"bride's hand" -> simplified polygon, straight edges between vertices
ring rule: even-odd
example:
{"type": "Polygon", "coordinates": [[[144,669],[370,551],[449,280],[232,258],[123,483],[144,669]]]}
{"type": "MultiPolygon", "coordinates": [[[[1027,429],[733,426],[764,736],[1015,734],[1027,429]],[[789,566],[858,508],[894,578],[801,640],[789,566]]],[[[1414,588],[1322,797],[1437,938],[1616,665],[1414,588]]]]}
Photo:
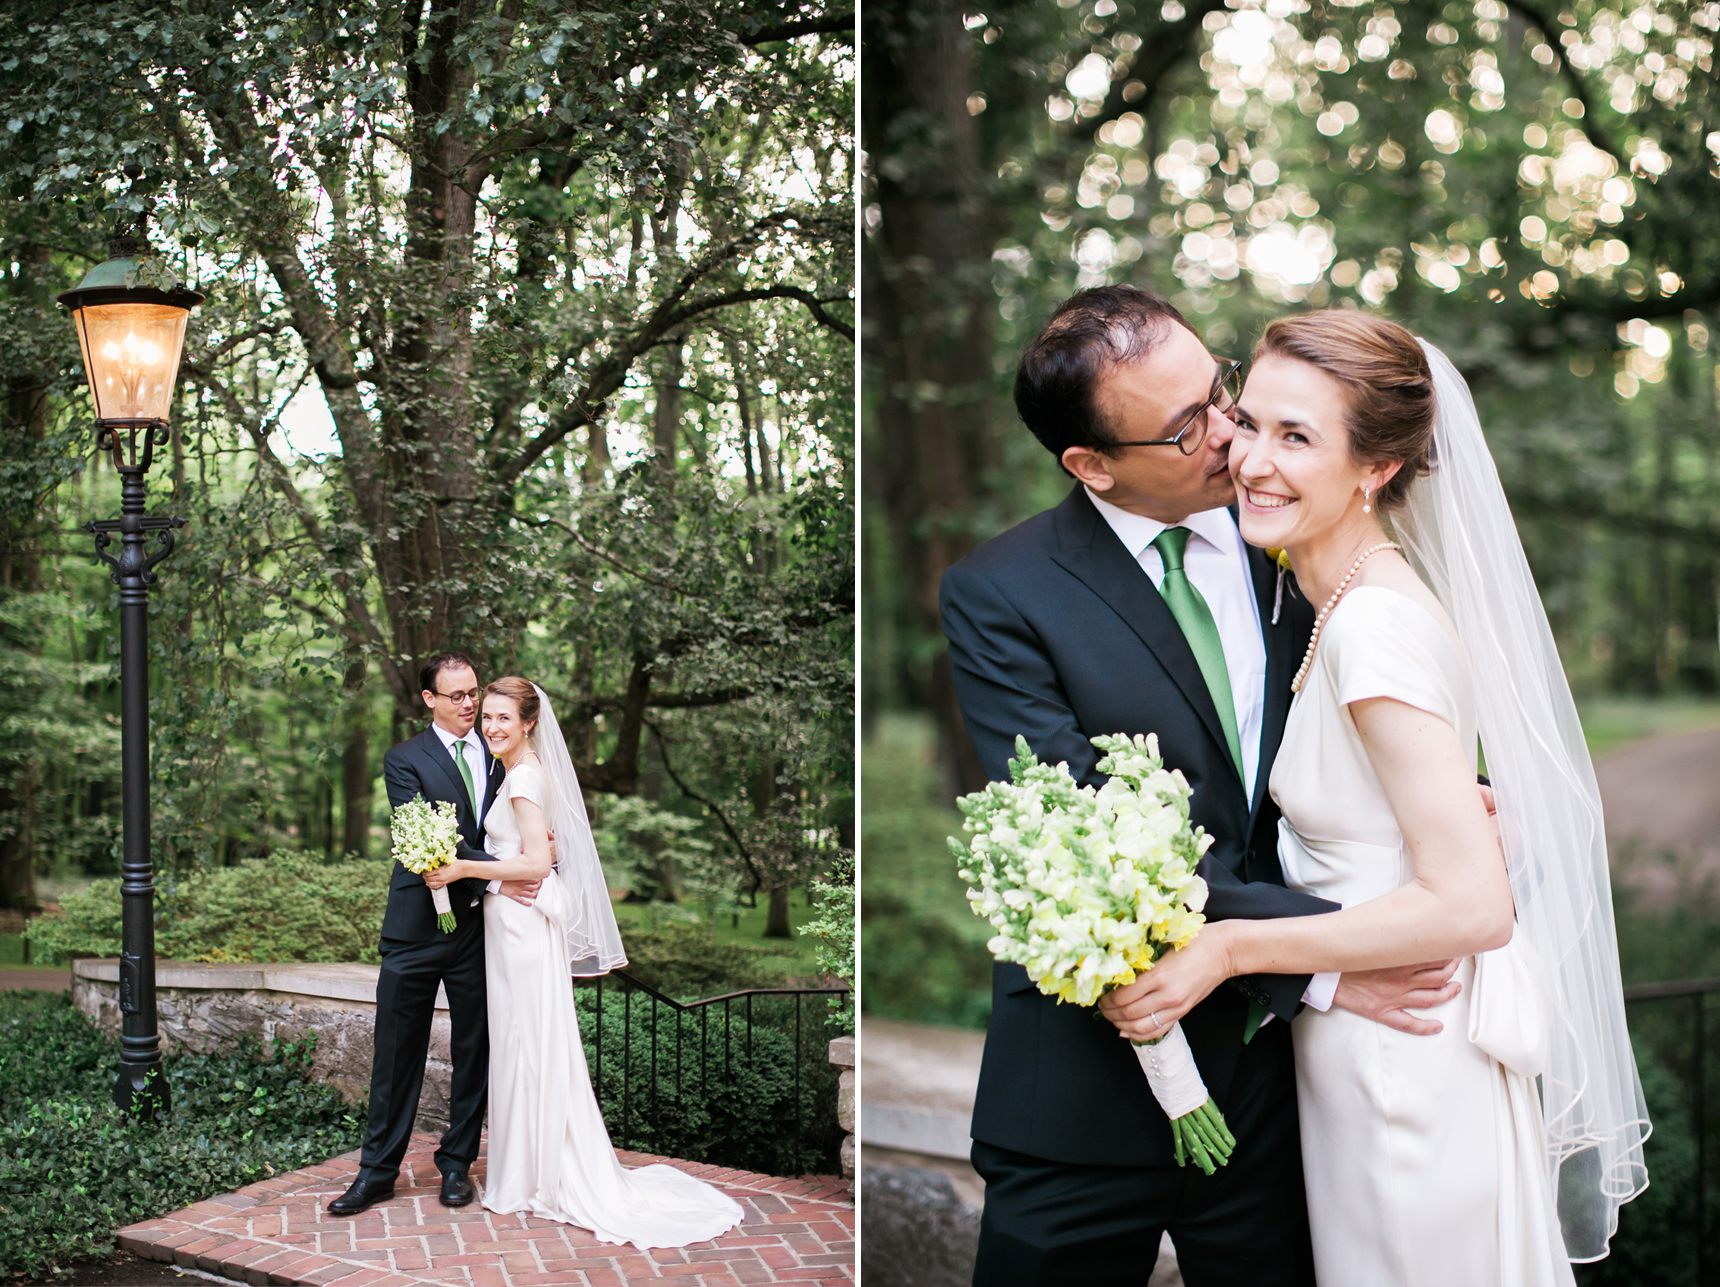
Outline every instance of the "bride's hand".
{"type": "Polygon", "coordinates": [[[1171,952],[1133,982],[1100,998],[1100,1009],[1125,1037],[1138,1041],[1162,1039],[1171,1026],[1233,974],[1229,946],[1230,922],[1207,923],[1188,946],[1171,952]]]}
{"type": "Polygon", "coordinates": [[[467,865],[465,860],[457,859],[453,862],[423,874],[422,879],[432,889],[441,889],[456,881],[465,877],[468,873],[464,870],[467,865]]]}

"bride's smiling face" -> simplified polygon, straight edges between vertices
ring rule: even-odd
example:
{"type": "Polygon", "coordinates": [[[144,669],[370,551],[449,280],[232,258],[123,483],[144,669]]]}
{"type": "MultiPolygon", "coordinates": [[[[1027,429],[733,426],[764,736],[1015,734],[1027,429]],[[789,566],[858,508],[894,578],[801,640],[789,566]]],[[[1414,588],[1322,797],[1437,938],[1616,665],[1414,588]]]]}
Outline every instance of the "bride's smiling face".
{"type": "Polygon", "coordinates": [[[482,735],[492,755],[506,763],[511,763],[525,745],[535,722],[522,720],[516,699],[497,693],[491,693],[484,696],[481,721],[482,735]]]}
{"type": "Polygon", "coordinates": [[[1348,393],[1342,384],[1309,363],[1271,355],[1257,362],[1248,376],[1235,416],[1237,430],[1230,448],[1230,470],[1239,499],[1238,524],[1245,540],[1256,547],[1294,549],[1362,520],[1363,487],[1375,492],[1394,467],[1364,464],[1353,458],[1347,425],[1348,393]]]}

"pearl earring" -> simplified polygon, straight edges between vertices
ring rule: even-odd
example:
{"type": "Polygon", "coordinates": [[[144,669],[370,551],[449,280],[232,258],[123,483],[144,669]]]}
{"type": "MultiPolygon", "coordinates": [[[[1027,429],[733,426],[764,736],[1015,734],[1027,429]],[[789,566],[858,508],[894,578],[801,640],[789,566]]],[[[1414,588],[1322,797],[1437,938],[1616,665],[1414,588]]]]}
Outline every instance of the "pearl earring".
{"type": "Polygon", "coordinates": [[[1371,513],[1370,503],[1369,502],[1371,489],[1366,485],[1363,486],[1364,501],[1363,514],[1371,513]]]}

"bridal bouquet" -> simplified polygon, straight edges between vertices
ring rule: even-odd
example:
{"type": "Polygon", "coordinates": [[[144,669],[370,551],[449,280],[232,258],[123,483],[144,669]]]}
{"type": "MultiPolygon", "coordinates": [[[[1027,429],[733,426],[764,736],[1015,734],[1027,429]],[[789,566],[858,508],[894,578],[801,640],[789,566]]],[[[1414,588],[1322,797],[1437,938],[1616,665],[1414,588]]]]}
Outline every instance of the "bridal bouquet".
{"type": "MultiPolygon", "coordinates": [[[[1102,788],[1076,786],[1066,764],[1043,765],[1019,736],[1009,783],[996,782],[958,801],[971,842],[949,838],[972,910],[998,931],[987,946],[997,959],[1022,964],[1041,992],[1078,1005],[1094,1005],[1104,993],[1131,983],[1168,951],[1189,944],[1205,922],[1206,883],[1193,870],[1214,839],[1189,823],[1190,788],[1180,770],[1165,771],[1155,736],[1117,735],[1094,737],[1091,743],[1105,754],[1096,767],[1112,776],[1102,788]]],[[[1190,1155],[1208,1175],[1227,1162],[1236,1142],[1206,1089],[1179,1024],[1162,1038],[1134,1046],[1152,1090],[1171,1122],[1178,1165],[1190,1155]]]]}
{"type": "MultiPolygon", "coordinates": [[[[458,834],[455,804],[443,801],[430,804],[420,795],[415,795],[413,799],[395,810],[392,819],[393,858],[409,871],[421,875],[455,861],[458,834]]],[[[456,924],[447,889],[431,889],[433,904],[438,916],[438,925],[444,933],[454,931],[456,924]]]]}

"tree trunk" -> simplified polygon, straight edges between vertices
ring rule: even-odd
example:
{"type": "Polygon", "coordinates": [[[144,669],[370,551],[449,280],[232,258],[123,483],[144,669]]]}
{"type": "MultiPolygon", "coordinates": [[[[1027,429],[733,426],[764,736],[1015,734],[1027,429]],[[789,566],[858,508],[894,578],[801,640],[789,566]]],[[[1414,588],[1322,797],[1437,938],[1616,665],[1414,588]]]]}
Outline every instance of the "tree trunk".
{"type": "Polygon", "coordinates": [[[790,919],[790,889],[787,883],[777,883],[770,888],[766,927],[763,937],[768,938],[789,939],[793,937],[790,919]]]}
{"type": "Polygon", "coordinates": [[[681,382],[685,368],[684,337],[679,333],[671,338],[659,359],[653,425],[653,444],[655,456],[666,487],[672,490],[679,444],[683,405],[681,382]]]}
{"type": "MultiPolygon", "coordinates": [[[[469,31],[472,19],[470,0],[430,0],[425,12],[408,5],[403,33],[407,63],[408,130],[415,142],[406,201],[406,277],[389,357],[391,407],[406,409],[383,418],[383,467],[371,487],[354,486],[372,542],[393,654],[402,660],[408,682],[426,657],[454,642],[464,605],[462,597],[448,589],[466,578],[473,542],[466,532],[482,519],[476,511],[477,445],[471,398],[474,346],[469,305],[464,302],[469,284],[478,199],[486,175],[473,162],[478,149],[458,132],[440,127],[439,118],[466,94],[472,77],[471,62],[455,52],[456,39],[469,31]]],[[[409,722],[423,715],[420,700],[410,681],[394,694],[409,722]]]]}
{"type": "Polygon", "coordinates": [[[590,486],[599,483],[610,465],[611,458],[608,445],[606,429],[600,419],[588,425],[588,448],[582,473],[583,480],[590,486]]]}
{"type": "Polygon", "coordinates": [[[359,658],[348,669],[344,681],[347,698],[344,714],[344,744],[342,762],[342,780],[343,820],[341,853],[367,857],[373,794],[369,757],[370,715],[365,690],[366,664],[359,658]]]}
{"type": "MultiPolygon", "coordinates": [[[[862,441],[870,494],[880,498],[906,595],[904,627],[927,641],[942,636],[937,597],[942,572],[973,547],[972,518],[987,494],[986,478],[1000,464],[987,408],[993,403],[991,253],[994,238],[976,120],[966,106],[972,86],[972,39],[962,26],[962,7],[945,2],[924,10],[896,4],[870,12],[864,126],[877,177],[878,228],[863,244],[863,274],[866,366],[878,398],[873,430],[862,441]],[[906,121],[921,121],[921,130],[898,157],[891,151],[906,121]]],[[[916,698],[931,709],[937,721],[940,756],[951,792],[977,790],[985,781],[959,713],[943,651],[936,661],[907,676],[916,698]]]]}
{"type": "Polygon", "coordinates": [[[38,766],[33,760],[23,760],[16,763],[9,781],[0,786],[0,810],[16,811],[18,820],[13,834],[0,842],[0,906],[33,912],[39,909],[34,877],[36,853],[35,830],[38,766]]]}
{"type": "MultiPolygon", "coordinates": [[[[34,735],[25,733],[16,757],[2,770],[4,785],[0,790],[0,810],[16,815],[12,834],[0,842],[0,906],[34,911],[38,906],[35,882],[37,796],[43,764],[41,748],[34,735]]],[[[0,527],[0,594],[33,593],[42,589],[41,542],[46,524],[41,506],[20,497],[0,527]]],[[[48,381],[39,370],[8,373],[0,424],[0,443],[9,453],[26,460],[38,451],[48,424],[48,381]]],[[[48,246],[26,241],[13,250],[19,269],[15,291],[21,302],[40,296],[51,257],[48,246]]],[[[27,636],[21,640],[7,640],[8,645],[40,654],[40,645],[27,636]]]]}

